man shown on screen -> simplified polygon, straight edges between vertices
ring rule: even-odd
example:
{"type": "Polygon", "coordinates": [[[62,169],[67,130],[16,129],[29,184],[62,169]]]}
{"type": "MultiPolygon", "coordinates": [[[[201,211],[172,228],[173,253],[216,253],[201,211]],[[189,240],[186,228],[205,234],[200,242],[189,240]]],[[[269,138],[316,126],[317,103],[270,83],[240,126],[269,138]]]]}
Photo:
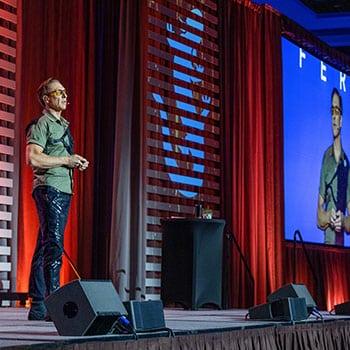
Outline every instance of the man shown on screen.
{"type": "Polygon", "coordinates": [[[343,150],[341,140],[342,116],[342,99],[337,89],[333,89],[331,97],[331,110],[332,122],[333,144],[325,151],[322,162],[319,190],[317,217],[317,224],[320,229],[324,230],[324,243],[329,244],[344,245],[344,232],[350,232],[350,218],[345,212],[350,213],[350,187],[349,164],[348,158],[343,150]]]}

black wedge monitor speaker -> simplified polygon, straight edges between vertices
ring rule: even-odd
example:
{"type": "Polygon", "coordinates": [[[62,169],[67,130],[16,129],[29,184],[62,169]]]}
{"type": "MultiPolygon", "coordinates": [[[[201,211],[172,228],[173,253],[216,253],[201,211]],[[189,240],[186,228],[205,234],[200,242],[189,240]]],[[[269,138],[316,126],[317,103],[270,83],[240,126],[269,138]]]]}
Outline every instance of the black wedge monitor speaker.
{"type": "Polygon", "coordinates": [[[128,318],[136,332],[141,332],[157,330],[163,329],[166,327],[164,317],[163,305],[161,300],[151,300],[147,301],[128,301],[123,303],[128,313],[128,318]]]}
{"type": "Polygon", "coordinates": [[[298,321],[303,320],[308,318],[308,312],[306,304],[305,298],[288,298],[290,297],[277,300],[264,304],[262,304],[249,308],[248,312],[249,314],[249,318],[253,320],[261,320],[284,321],[298,321]]]}
{"type": "Polygon", "coordinates": [[[315,307],[316,309],[316,304],[313,298],[304,284],[286,284],[278,289],[272,293],[267,297],[268,301],[271,302],[284,298],[305,298],[306,304],[309,311],[309,314],[315,307]]]}
{"type": "Polygon", "coordinates": [[[116,291],[111,281],[87,280],[75,280],[63,286],[50,295],[45,301],[48,314],[56,326],[59,335],[71,336],[94,335],[100,335],[109,333],[115,323],[121,315],[127,315],[127,312],[116,291]]]}
{"type": "Polygon", "coordinates": [[[334,304],[334,308],[335,314],[340,315],[350,315],[350,301],[348,301],[343,303],[335,305],[334,304]]]}

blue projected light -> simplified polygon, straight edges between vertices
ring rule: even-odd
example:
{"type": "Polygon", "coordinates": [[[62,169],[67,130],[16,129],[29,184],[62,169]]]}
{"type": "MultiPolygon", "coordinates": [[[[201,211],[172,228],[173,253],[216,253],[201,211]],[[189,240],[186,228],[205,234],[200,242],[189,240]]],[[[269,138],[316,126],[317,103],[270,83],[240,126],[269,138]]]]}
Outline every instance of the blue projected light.
{"type": "MultiPolygon", "coordinates": [[[[336,87],[342,96],[343,108],[343,123],[341,133],[342,147],[349,158],[350,154],[350,100],[349,96],[350,90],[350,78],[309,53],[283,38],[282,43],[283,69],[284,134],[284,186],[285,208],[285,239],[292,239],[296,229],[300,230],[305,241],[319,243],[324,243],[324,232],[317,228],[317,208],[321,167],[324,152],[333,142],[331,124],[331,91],[336,87]]],[[[350,246],[350,236],[345,234],[345,245],[350,246]]]]}
{"type": "MultiPolygon", "coordinates": [[[[182,154],[199,158],[204,159],[205,155],[204,151],[190,147],[172,144],[168,142],[163,142],[163,149],[167,151],[172,151],[179,150],[182,154]]],[[[200,187],[203,187],[203,179],[195,177],[185,176],[169,172],[167,173],[172,182],[200,187]]],[[[210,110],[201,108],[193,104],[177,100],[176,107],[184,111],[199,115],[203,117],[208,117],[210,110]]],[[[173,39],[167,37],[167,41],[170,47],[181,51],[194,57],[197,57],[197,50],[190,46],[173,39]]],[[[174,55],[173,62],[194,71],[202,73],[204,71],[204,67],[181,57],[174,55]]],[[[174,69],[172,72],[174,78],[193,84],[199,84],[203,81],[198,78],[174,69]]],[[[205,123],[197,121],[184,116],[179,116],[182,125],[204,131],[205,123]]],[[[181,29],[179,35],[199,45],[202,41],[201,37],[185,30],[181,29]]],[[[194,99],[194,94],[192,90],[173,84],[173,91],[178,94],[194,99]]],[[[200,31],[204,30],[203,24],[190,18],[183,19],[180,17],[178,22],[182,22],[200,31]]],[[[186,132],[184,139],[188,141],[200,144],[204,144],[204,137],[192,133],[186,132]]],[[[165,165],[173,167],[179,167],[178,161],[174,158],[164,157],[165,165]]],[[[192,171],[204,173],[204,165],[192,162],[192,171]]],[[[191,191],[179,190],[177,191],[185,197],[192,198],[199,193],[191,191]]],[[[166,136],[174,135],[176,131],[166,127],[162,127],[162,134],[166,136]]],[[[154,100],[160,104],[164,104],[164,98],[160,94],[152,93],[154,100]]],[[[211,98],[200,94],[199,97],[203,103],[210,104],[211,98]]],[[[160,118],[164,120],[168,120],[168,115],[166,111],[160,109],[160,118]]],[[[167,23],[166,27],[168,32],[173,33],[175,32],[171,24],[167,23]]],[[[198,9],[194,9],[190,12],[202,17],[202,12],[198,9]]]]}

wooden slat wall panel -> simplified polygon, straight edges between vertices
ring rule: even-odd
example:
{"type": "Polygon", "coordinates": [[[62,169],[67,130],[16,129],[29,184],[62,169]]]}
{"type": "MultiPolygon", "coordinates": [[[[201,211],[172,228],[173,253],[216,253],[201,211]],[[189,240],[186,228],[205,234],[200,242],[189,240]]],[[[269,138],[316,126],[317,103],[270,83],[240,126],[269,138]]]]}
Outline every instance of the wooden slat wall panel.
{"type": "Polygon", "coordinates": [[[3,187],[9,188],[13,188],[13,179],[9,178],[0,177],[0,188],[3,187]]]}
{"type": "Polygon", "coordinates": [[[0,291],[7,291],[11,289],[11,285],[10,281],[13,277],[12,264],[13,258],[12,254],[16,254],[16,249],[12,248],[14,236],[13,210],[14,206],[13,188],[14,184],[14,157],[15,135],[15,102],[16,80],[16,52],[17,30],[17,0],[0,0],[0,16],[1,20],[0,27],[0,85],[1,89],[0,98],[0,291]]]}
{"type": "Polygon", "coordinates": [[[220,217],[220,119],[220,80],[218,48],[219,47],[217,2],[213,0],[147,0],[146,68],[145,81],[147,87],[145,92],[146,136],[146,206],[147,210],[146,221],[147,226],[146,239],[146,298],[159,298],[161,282],[161,250],[162,236],[160,224],[160,218],[173,216],[192,217],[194,213],[194,205],[200,202],[212,209],[215,217],[220,217]]]}
{"type": "Polygon", "coordinates": [[[7,246],[0,246],[0,255],[4,255],[9,256],[11,253],[11,247],[7,246]]]}
{"type": "Polygon", "coordinates": [[[9,112],[0,110],[0,120],[5,121],[12,123],[16,122],[15,121],[15,117],[14,113],[9,112]]]}
{"type": "Polygon", "coordinates": [[[0,145],[0,154],[4,154],[13,156],[14,154],[14,148],[13,146],[9,146],[1,144],[0,145]]]}
{"type": "Polygon", "coordinates": [[[0,229],[0,238],[8,238],[8,239],[12,238],[12,230],[8,229],[0,229]]]}

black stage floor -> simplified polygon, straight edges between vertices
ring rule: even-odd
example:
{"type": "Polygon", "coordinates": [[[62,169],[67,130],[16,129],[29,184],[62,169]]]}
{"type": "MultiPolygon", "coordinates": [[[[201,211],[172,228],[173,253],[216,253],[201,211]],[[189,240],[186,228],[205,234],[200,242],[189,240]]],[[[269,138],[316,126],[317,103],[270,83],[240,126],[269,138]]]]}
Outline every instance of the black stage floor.
{"type": "MultiPolygon", "coordinates": [[[[105,346],[102,344],[114,343],[117,341],[135,341],[131,335],[112,335],[81,337],[77,337],[59,336],[53,323],[42,321],[28,321],[27,318],[28,309],[22,308],[0,308],[0,349],[7,349],[81,349],[77,344],[90,343],[100,343],[98,349],[117,349],[117,347],[105,346]]],[[[189,311],[178,309],[165,309],[165,313],[166,325],[175,332],[175,336],[207,334],[237,330],[257,330],[261,328],[295,325],[297,323],[283,322],[271,322],[246,320],[245,317],[247,310],[240,309],[222,310],[209,310],[189,311]]],[[[330,315],[326,312],[322,312],[324,320],[316,319],[313,315],[307,320],[299,322],[297,324],[306,324],[319,323],[326,324],[341,320],[350,321],[350,316],[336,316],[330,315]]],[[[141,340],[146,338],[165,337],[166,332],[153,334],[148,333],[140,335],[141,340]]],[[[135,346],[132,348],[144,348],[135,346]]],[[[175,347],[163,347],[172,349],[175,347]]]]}

